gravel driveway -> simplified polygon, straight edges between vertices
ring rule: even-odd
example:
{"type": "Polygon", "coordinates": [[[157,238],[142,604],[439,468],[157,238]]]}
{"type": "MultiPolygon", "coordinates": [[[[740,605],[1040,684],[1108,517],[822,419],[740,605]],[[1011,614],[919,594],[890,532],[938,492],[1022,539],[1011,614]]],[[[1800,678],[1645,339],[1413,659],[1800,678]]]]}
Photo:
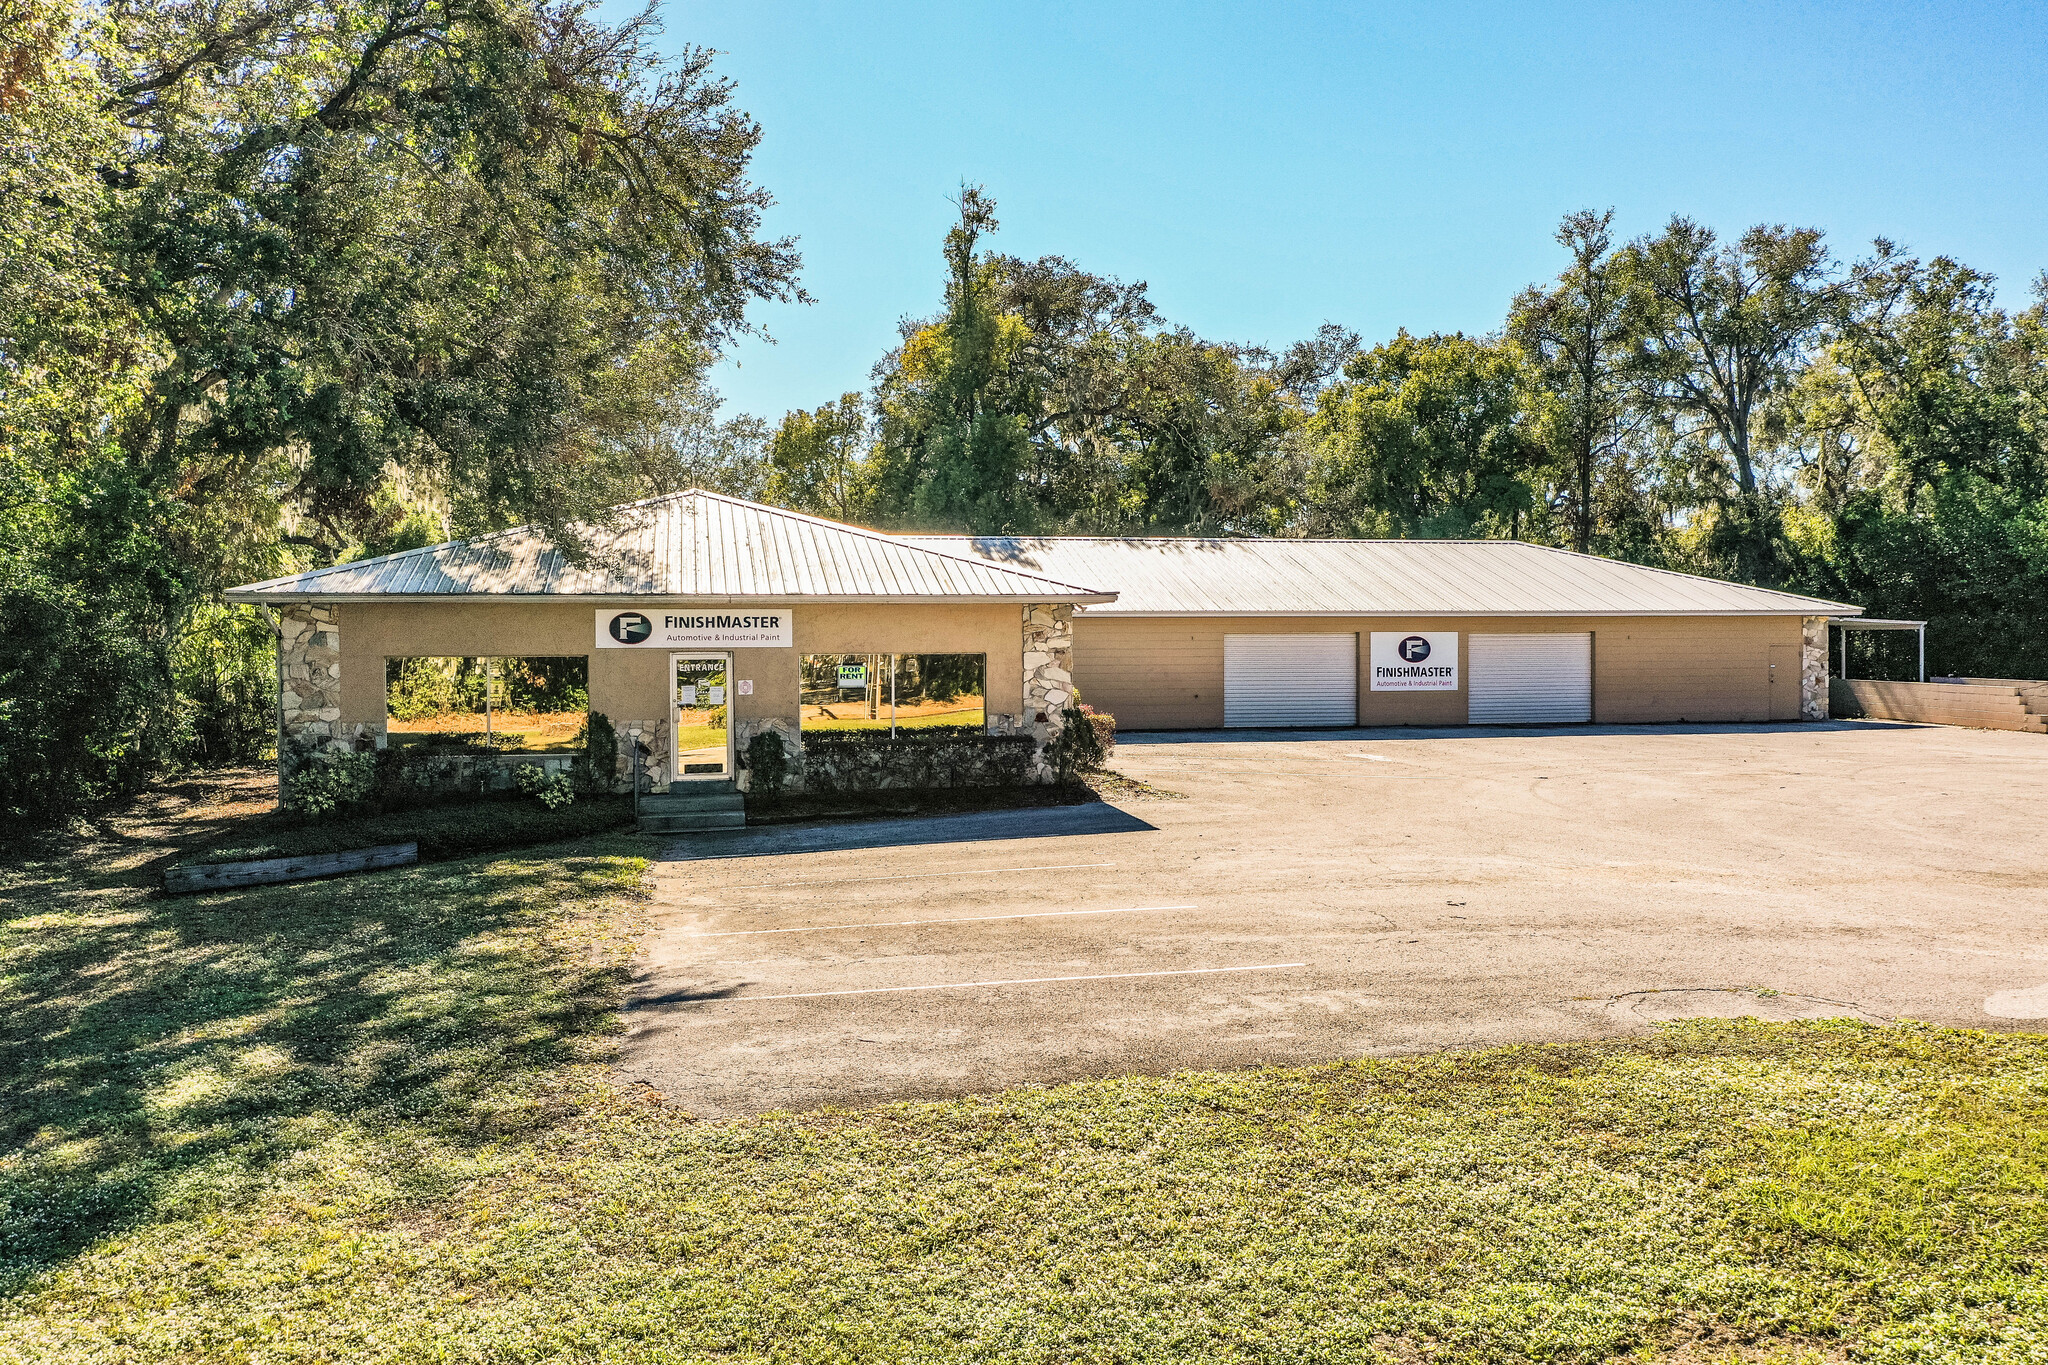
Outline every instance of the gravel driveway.
{"type": "Polygon", "coordinates": [[[655,928],[643,952],[621,1072],[705,1117],[954,1094],[1106,1074],[1315,1061],[1462,1046],[1614,1036],[1685,1015],[1906,1018],[1980,1027],[2039,1027],[2048,1010],[2048,739],[2025,734],[1840,721],[1822,725],[1191,733],[1125,737],[1113,766],[1185,798],[846,825],[777,827],[676,841],[657,865],[655,928]]]}

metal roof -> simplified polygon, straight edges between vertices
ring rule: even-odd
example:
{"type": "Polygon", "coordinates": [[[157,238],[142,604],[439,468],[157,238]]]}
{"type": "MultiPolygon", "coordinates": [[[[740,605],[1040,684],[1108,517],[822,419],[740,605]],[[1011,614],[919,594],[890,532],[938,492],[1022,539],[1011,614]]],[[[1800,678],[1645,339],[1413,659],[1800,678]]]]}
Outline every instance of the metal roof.
{"type": "Polygon", "coordinates": [[[1859,607],[1515,541],[1361,540],[906,536],[921,547],[980,558],[1007,568],[1109,586],[1119,594],[1114,604],[1091,609],[1090,616],[1260,615],[1571,616],[1630,615],[1859,615],[1859,607]]]}
{"type": "Polygon", "coordinates": [[[1109,602],[1116,595],[910,541],[699,489],[625,505],[611,525],[587,530],[594,556],[586,567],[574,567],[538,532],[528,526],[234,588],[225,595],[233,603],[409,599],[680,598],[696,601],[1109,602]]]}

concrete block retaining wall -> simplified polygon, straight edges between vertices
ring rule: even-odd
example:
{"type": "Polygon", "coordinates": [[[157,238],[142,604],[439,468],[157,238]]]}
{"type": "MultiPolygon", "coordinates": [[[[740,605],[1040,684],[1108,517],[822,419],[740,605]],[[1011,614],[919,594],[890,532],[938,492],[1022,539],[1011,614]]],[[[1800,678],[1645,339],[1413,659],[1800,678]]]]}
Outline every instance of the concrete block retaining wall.
{"type": "Polygon", "coordinates": [[[1831,691],[1834,714],[1978,728],[2048,733],[2048,684],[2006,680],[1996,683],[1918,683],[1835,679],[1831,691]]]}

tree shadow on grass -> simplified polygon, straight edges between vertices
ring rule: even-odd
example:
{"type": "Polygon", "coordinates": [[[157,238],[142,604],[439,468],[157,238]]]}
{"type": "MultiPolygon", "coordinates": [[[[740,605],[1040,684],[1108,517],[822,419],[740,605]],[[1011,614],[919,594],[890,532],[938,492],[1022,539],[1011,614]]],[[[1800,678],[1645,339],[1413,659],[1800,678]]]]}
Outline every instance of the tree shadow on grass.
{"type": "Polygon", "coordinates": [[[485,857],[346,879],[171,899],[136,885],[138,868],[95,879],[79,859],[15,863],[0,872],[0,1291],[64,1262],[105,1232],[247,1198],[282,1177],[279,1166],[323,1143],[347,1141],[351,1163],[396,1190],[430,1193],[465,1151],[559,1118],[562,1068],[601,1053],[626,989],[625,951],[574,912],[635,879],[599,840],[513,855],[485,857]]]}

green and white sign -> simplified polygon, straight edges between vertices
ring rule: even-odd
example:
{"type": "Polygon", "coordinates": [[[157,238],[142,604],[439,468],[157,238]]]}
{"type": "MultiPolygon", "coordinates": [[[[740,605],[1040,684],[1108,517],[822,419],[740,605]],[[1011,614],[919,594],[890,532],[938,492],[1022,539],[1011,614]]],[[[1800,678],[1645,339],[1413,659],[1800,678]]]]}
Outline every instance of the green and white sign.
{"type": "Polygon", "coordinates": [[[865,690],[867,686],[867,665],[863,664],[838,664],[837,675],[837,685],[840,690],[865,690]]]}

